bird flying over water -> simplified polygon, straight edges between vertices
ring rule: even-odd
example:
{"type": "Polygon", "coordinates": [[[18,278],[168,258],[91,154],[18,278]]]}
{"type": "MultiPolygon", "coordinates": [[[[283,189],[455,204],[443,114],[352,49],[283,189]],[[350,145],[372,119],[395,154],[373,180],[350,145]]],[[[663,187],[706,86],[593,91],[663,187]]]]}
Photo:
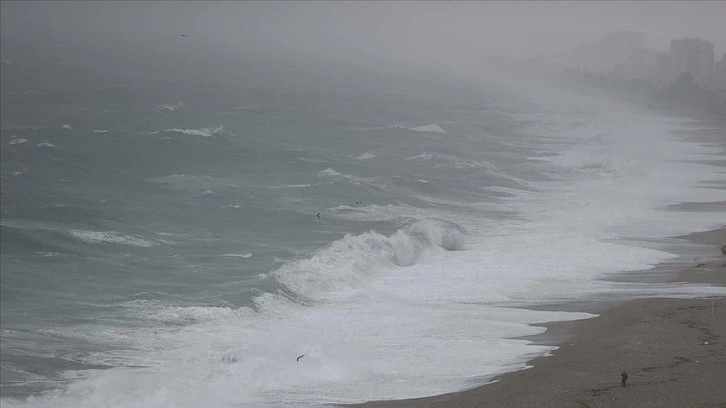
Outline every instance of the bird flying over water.
{"type": "Polygon", "coordinates": [[[298,356],[296,360],[297,361],[299,361],[303,356],[304,358],[304,354],[303,354],[299,356],[298,356]]]}

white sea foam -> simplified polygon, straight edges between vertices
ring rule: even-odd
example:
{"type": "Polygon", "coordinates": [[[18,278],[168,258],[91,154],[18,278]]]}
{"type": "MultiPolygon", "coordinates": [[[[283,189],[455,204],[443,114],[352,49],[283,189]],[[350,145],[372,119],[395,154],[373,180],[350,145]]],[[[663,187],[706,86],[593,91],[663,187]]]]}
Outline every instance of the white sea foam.
{"type": "Polygon", "coordinates": [[[419,155],[406,157],[404,160],[419,161],[423,161],[430,160],[434,158],[434,154],[426,152],[420,154],[419,155]]]}
{"type": "Polygon", "coordinates": [[[409,127],[405,129],[418,132],[434,133],[447,134],[447,132],[437,124],[431,124],[427,125],[414,127],[409,127]]]}
{"type": "Polygon", "coordinates": [[[415,126],[395,125],[389,126],[385,126],[362,128],[354,128],[350,130],[357,131],[369,131],[374,130],[397,129],[403,129],[416,132],[427,133],[432,133],[447,134],[449,133],[440,126],[436,124],[427,124],[429,125],[415,126]]]}
{"type": "Polygon", "coordinates": [[[314,186],[316,184],[286,184],[288,185],[273,186],[269,186],[266,188],[271,189],[278,189],[299,188],[305,188],[314,186]]]}
{"type": "Polygon", "coordinates": [[[338,176],[342,174],[340,173],[335,170],[331,168],[328,168],[324,170],[319,172],[318,175],[321,176],[338,176]]]}
{"type": "Polygon", "coordinates": [[[491,163],[481,160],[473,160],[454,156],[447,154],[424,152],[417,155],[405,157],[403,160],[420,162],[429,161],[435,161],[434,166],[439,168],[462,169],[484,169],[487,174],[500,177],[524,186],[530,184],[524,180],[514,177],[499,169],[491,163]]]}
{"type": "Polygon", "coordinates": [[[217,127],[213,128],[187,129],[175,128],[158,131],[147,133],[148,134],[171,133],[179,133],[189,135],[208,137],[212,137],[212,136],[221,134],[225,131],[222,125],[217,127]]]}
{"type": "Polygon", "coordinates": [[[182,102],[179,102],[175,104],[165,104],[157,105],[157,108],[168,111],[173,112],[174,112],[180,109],[184,106],[182,102]]]}
{"type": "Polygon", "coordinates": [[[395,205],[389,204],[384,206],[375,205],[359,206],[354,206],[342,205],[327,209],[328,216],[339,219],[343,219],[357,221],[389,221],[411,219],[423,219],[435,216],[433,211],[422,209],[404,205],[395,205]]]}
{"type": "Polygon", "coordinates": [[[9,145],[13,145],[26,143],[30,140],[24,138],[14,137],[12,137],[10,141],[8,143],[9,145]]]}
{"type": "Polygon", "coordinates": [[[205,321],[217,319],[223,317],[228,316],[234,313],[232,309],[225,307],[188,307],[166,306],[150,311],[147,309],[141,309],[147,312],[143,317],[150,320],[155,320],[170,324],[179,324],[177,325],[197,323],[201,321],[205,321]]]}
{"type": "Polygon", "coordinates": [[[36,147],[42,147],[55,148],[56,146],[54,144],[46,142],[41,142],[43,143],[36,144],[36,147]]]}
{"type": "Polygon", "coordinates": [[[252,257],[252,255],[251,253],[239,254],[229,253],[231,254],[223,254],[219,256],[225,257],[242,258],[247,259],[252,257]]]}
{"type": "Polygon", "coordinates": [[[377,157],[375,154],[369,153],[364,153],[356,157],[353,158],[356,160],[369,160],[373,159],[377,157]]]}
{"type": "Polygon", "coordinates": [[[63,124],[65,125],[62,125],[62,129],[71,130],[72,130],[72,129],[71,125],[67,124],[63,124]]]}
{"type": "Polygon", "coordinates": [[[372,231],[358,236],[346,235],[343,239],[336,241],[311,258],[285,265],[272,275],[296,293],[309,297],[324,297],[326,293],[356,288],[363,281],[370,279],[370,275],[392,267],[413,265],[443,250],[461,250],[464,245],[464,232],[460,227],[437,220],[421,220],[387,237],[372,231]]]}
{"type": "Polygon", "coordinates": [[[103,134],[101,133],[106,133],[109,131],[105,129],[94,129],[93,132],[96,133],[103,134]]]}
{"type": "Polygon", "coordinates": [[[189,135],[194,135],[208,137],[215,135],[221,134],[223,131],[223,126],[218,127],[214,128],[188,129],[180,129],[176,128],[172,129],[168,129],[164,132],[181,133],[189,135]]]}
{"type": "Polygon", "coordinates": [[[88,243],[97,244],[104,243],[121,244],[142,247],[149,247],[154,245],[154,243],[139,237],[123,234],[113,231],[92,231],[88,230],[70,229],[68,234],[80,240],[88,243]]]}

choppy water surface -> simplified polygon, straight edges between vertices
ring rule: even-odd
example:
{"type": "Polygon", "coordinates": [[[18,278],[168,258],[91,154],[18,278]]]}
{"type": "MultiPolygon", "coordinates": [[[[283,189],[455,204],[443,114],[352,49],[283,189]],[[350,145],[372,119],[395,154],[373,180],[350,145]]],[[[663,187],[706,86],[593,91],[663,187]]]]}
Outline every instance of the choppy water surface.
{"type": "Polygon", "coordinates": [[[724,293],[718,288],[641,287],[598,280],[610,273],[647,269],[674,256],[658,243],[661,238],[718,226],[725,213],[665,211],[669,203],[725,201],[723,169],[708,163],[723,158],[723,146],[695,142],[670,131],[696,126],[685,120],[634,112],[627,107],[532,85],[494,86],[420,77],[340,73],[323,79],[309,73],[253,84],[232,77],[194,76],[194,80],[162,77],[85,75],[74,66],[50,67],[4,60],[2,67],[2,260],[2,406],[75,407],[120,406],[298,406],[432,395],[481,384],[496,374],[521,368],[526,360],[552,349],[512,338],[541,332],[537,322],[586,318],[584,313],[528,311],[523,306],[639,292],[687,294],[724,293]]]}

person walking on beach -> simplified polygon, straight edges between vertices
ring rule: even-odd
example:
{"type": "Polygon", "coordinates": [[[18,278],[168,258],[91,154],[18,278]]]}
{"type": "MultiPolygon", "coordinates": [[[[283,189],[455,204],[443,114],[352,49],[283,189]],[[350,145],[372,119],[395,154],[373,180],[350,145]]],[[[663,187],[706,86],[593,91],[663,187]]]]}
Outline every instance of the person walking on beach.
{"type": "Polygon", "coordinates": [[[628,378],[628,376],[626,372],[624,370],[621,374],[621,383],[623,388],[627,387],[626,386],[626,382],[628,378]]]}
{"type": "Polygon", "coordinates": [[[721,262],[721,267],[724,267],[724,260],[726,257],[726,244],[724,244],[721,248],[722,255],[721,262]]]}

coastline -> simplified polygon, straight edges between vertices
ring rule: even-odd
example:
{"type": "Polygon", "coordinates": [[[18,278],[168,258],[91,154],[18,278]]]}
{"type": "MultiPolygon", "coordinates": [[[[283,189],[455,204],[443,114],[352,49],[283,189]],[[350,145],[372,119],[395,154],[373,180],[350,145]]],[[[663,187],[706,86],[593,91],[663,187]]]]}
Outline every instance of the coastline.
{"type": "MultiPolygon", "coordinates": [[[[536,344],[559,346],[550,354],[528,361],[525,369],[496,376],[489,382],[471,389],[419,398],[368,402],[344,406],[362,408],[387,408],[554,407],[654,407],[726,407],[726,296],[714,298],[642,298],[603,300],[558,305],[566,310],[599,314],[591,319],[540,324],[548,330],[544,333],[526,338],[536,344]],[[625,389],[620,384],[622,371],[627,371],[629,378],[625,389]]],[[[695,249],[697,256],[691,263],[686,261],[693,252],[679,253],[678,261],[661,264],[654,270],[629,276],[613,277],[636,281],[702,284],[726,287],[726,268],[720,265],[720,246],[726,244],[726,224],[714,229],[671,238],[694,246],[711,247],[704,253],[695,249]]],[[[700,128],[679,130],[680,136],[706,144],[725,147],[722,132],[724,120],[681,111],[678,116],[690,119],[700,124],[700,128]]],[[[668,208],[673,211],[726,212],[726,201],[672,204],[668,208]]],[[[726,161],[715,158],[707,163],[726,168],[726,161]]],[[[710,187],[724,189],[726,184],[713,182],[710,187]]],[[[647,110],[662,114],[663,110],[648,105],[647,110]]]]}
{"type": "MultiPolygon", "coordinates": [[[[404,400],[374,401],[349,406],[362,408],[489,407],[664,407],[668,406],[717,407],[726,406],[726,338],[726,297],[712,298],[643,298],[596,305],[600,316],[591,319],[546,324],[547,332],[536,339],[537,343],[560,345],[556,351],[528,362],[528,369],[503,374],[487,384],[468,390],[441,395],[404,400]],[[626,371],[629,377],[625,389],[620,384],[622,371],[626,371]]],[[[669,279],[673,283],[695,283],[726,286],[726,268],[721,267],[718,247],[726,242],[726,228],[678,237],[694,244],[712,246],[712,256],[703,259],[698,266],[683,268],[669,279]]]]}

